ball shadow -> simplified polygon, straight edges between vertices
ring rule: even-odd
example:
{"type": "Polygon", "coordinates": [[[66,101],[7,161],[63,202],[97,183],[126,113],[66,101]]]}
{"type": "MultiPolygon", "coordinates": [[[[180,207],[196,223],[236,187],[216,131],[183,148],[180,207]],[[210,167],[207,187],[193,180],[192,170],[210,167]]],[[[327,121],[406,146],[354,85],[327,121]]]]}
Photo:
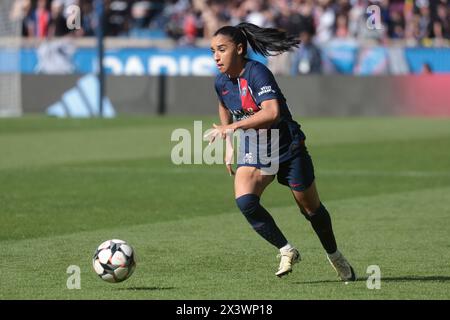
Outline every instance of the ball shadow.
{"type": "Polygon", "coordinates": [[[176,288],[174,287],[166,287],[148,286],[139,286],[141,287],[136,287],[118,288],[117,290],[136,291],[155,291],[172,290],[176,288]]]}

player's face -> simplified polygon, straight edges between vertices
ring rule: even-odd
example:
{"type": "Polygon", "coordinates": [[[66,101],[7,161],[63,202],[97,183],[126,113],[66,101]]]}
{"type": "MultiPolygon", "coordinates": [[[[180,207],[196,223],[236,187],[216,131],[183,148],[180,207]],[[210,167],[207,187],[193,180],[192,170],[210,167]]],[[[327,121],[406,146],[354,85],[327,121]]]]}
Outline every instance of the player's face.
{"type": "Polygon", "coordinates": [[[238,66],[239,59],[241,59],[242,53],[242,45],[240,44],[237,46],[227,35],[218,35],[213,37],[211,41],[211,50],[215,61],[218,68],[221,73],[233,73],[238,66]]]}

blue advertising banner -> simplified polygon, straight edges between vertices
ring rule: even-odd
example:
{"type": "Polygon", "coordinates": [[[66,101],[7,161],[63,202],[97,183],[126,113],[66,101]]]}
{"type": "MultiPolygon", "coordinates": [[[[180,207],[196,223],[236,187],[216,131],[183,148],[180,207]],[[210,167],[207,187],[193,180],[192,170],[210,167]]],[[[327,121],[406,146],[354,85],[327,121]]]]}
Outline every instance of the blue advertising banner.
{"type": "Polygon", "coordinates": [[[425,63],[430,67],[432,72],[441,73],[450,73],[450,48],[405,48],[404,53],[409,66],[410,71],[413,73],[421,73],[423,70],[425,63]]]}
{"type": "Polygon", "coordinates": [[[367,47],[360,50],[358,57],[358,61],[354,69],[354,75],[376,75],[387,74],[389,71],[389,64],[387,50],[385,47],[367,47]]]}
{"type": "MultiPolygon", "coordinates": [[[[106,72],[112,75],[181,75],[208,76],[218,74],[217,69],[209,48],[181,48],[169,49],[147,48],[122,48],[106,50],[104,61],[106,72]]],[[[95,72],[97,67],[96,48],[76,48],[67,43],[50,42],[37,48],[22,48],[19,52],[6,49],[0,49],[0,73],[12,72],[58,74],[69,74],[73,73],[86,74],[95,72]]],[[[372,47],[360,47],[356,42],[346,41],[332,41],[326,45],[321,47],[324,73],[329,74],[342,74],[373,75],[389,73],[389,65],[395,62],[388,53],[388,48],[380,46],[372,47]]],[[[433,73],[450,73],[450,48],[399,48],[399,55],[406,60],[410,73],[420,73],[427,64],[433,73]]],[[[250,51],[250,57],[267,65],[267,59],[250,51]]]]}
{"type": "MultiPolygon", "coordinates": [[[[121,48],[123,49],[105,50],[104,65],[107,73],[113,75],[158,75],[162,74],[188,76],[186,75],[203,76],[214,75],[218,73],[216,65],[209,48],[185,48],[169,49],[147,48],[121,48]]],[[[71,49],[66,43],[50,43],[37,49],[23,48],[20,53],[20,73],[78,73],[85,74],[95,72],[97,67],[96,48],[85,48],[71,49]]],[[[11,53],[4,51],[0,51],[0,72],[11,72],[18,71],[9,64],[3,62],[10,58],[11,53]]],[[[267,59],[259,55],[249,52],[249,57],[267,64],[267,59]]]]}
{"type": "MultiPolygon", "coordinates": [[[[114,75],[157,75],[161,74],[174,75],[195,75],[202,76],[215,74],[217,70],[215,63],[208,49],[180,49],[168,50],[151,48],[147,49],[133,48],[125,48],[127,49],[109,50],[105,50],[104,65],[107,73],[114,75]]],[[[82,48],[76,50],[73,54],[71,61],[74,73],[91,73],[96,71],[97,62],[96,51],[94,48],[82,48]]],[[[22,49],[21,56],[21,71],[24,73],[37,73],[41,71],[41,66],[44,62],[45,56],[41,57],[35,49],[22,49]]],[[[5,72],[2,68],[0,71],[5,72]]]]}
{"type": "Polygon", "coordinates": [[[354,42],[331,41],[330,43],[321,47],[322,53],[322,58],[324,66],[324,71],[327,73],[353,74],[353,71],[357,55],[358,49],[358,45],[354,42]]]}
{"type": "Polygon", "coordinates": [[[20,60],[21,59],[17,57],[17,53],[15,50],[11,50],[6,48],[2,49],[0,49],[0,73],[12,73],[19,72],[20,60]]]}

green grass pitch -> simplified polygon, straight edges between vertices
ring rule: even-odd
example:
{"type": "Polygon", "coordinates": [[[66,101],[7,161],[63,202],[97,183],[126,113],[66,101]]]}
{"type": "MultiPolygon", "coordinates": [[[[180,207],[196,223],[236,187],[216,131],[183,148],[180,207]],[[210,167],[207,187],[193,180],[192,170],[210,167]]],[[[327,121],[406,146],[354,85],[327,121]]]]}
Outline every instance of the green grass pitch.
{"type": "Polygon", "coordinates": [[[40,117],[0,120],[0,299],[450,299],[450,119],[388,118],[299,118],[307,135],[307,145],[315,163],[317,182],[321,198],[331,213],[338,245],[354,266],[361,280],[347,285],[339,282],[309,224],[300,214],[288,189],[274,182],[263,196],[262,203],[270,211],[289,240],[301,250],[303,260],[288,277],[279,279],[273,275],[278,265],[277,251],[255,233],[235,206],[231,180],[223,165],[173,165],[169,153],[176,143],[169,140],[174,128],[193,129],[193,120],[204,120],[204,131],[218,118],[168,117],[119,118],[112,120],[60,120],[40,117]],[[108,284],[96,276],[91,265],[92,253],[102,241],[115,238],[127,240],[135,249],[138,259],[134,275],[122,284],[108,284]],[[378,265],[381,270],[381,289],[369,290],[366,285],[368,265],[378,265]],[[69,265],[79,265],[81,272],[81,290],[69,290],[66,286],[69,265]]]}

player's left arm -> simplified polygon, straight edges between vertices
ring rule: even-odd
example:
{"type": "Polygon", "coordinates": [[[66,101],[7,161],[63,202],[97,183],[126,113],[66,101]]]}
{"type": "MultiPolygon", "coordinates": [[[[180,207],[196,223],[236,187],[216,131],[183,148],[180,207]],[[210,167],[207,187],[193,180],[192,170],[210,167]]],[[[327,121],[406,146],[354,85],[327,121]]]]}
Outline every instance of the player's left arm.
{"type": "Polygon", "coordinates": [[[269,128],[273,123],[277,122],[280,116],[279,104],[277,99],[272,99],[268,100],[265,100],[260,104],[261,110],[250,117],[237,122],[230,125],[233,130],[242,129],[249,129],[251,128],[256,129],[260,129],[269,128]]]}
{"type": "MultiPolygon", "coordinates": [[[[279,100],[280,96],[278,90],[279,90],[274,77],[268,68],[261,64],[258,64],[253,67],[251,80],[249,82],[250,88],[253,93],[252,95],[256,104],[260,107],[260,110],[247,118],[233,123],[226,126],[215,126],[215,128],[220,130],[222,133],[228,130],[234,131],[238,129],[265,129],[270,128],[271,125],[279,120],[280,116],[280,107],[279,100]]],[[[223,133],[221,137],[225,137],[223,133]]]]}
{"type": "Polygon", "coordinates": [[[213,124],[213,127],[218,130],[223,138],[225,138],[226,132],[232,131],[233,132],[239,129],[268,129],[274,123],[278,121],[280,115],[279,104],[277,99],[264,100],[260,105],[262,109],[248,118],[226,125],[219,125],[213,124]]]}

